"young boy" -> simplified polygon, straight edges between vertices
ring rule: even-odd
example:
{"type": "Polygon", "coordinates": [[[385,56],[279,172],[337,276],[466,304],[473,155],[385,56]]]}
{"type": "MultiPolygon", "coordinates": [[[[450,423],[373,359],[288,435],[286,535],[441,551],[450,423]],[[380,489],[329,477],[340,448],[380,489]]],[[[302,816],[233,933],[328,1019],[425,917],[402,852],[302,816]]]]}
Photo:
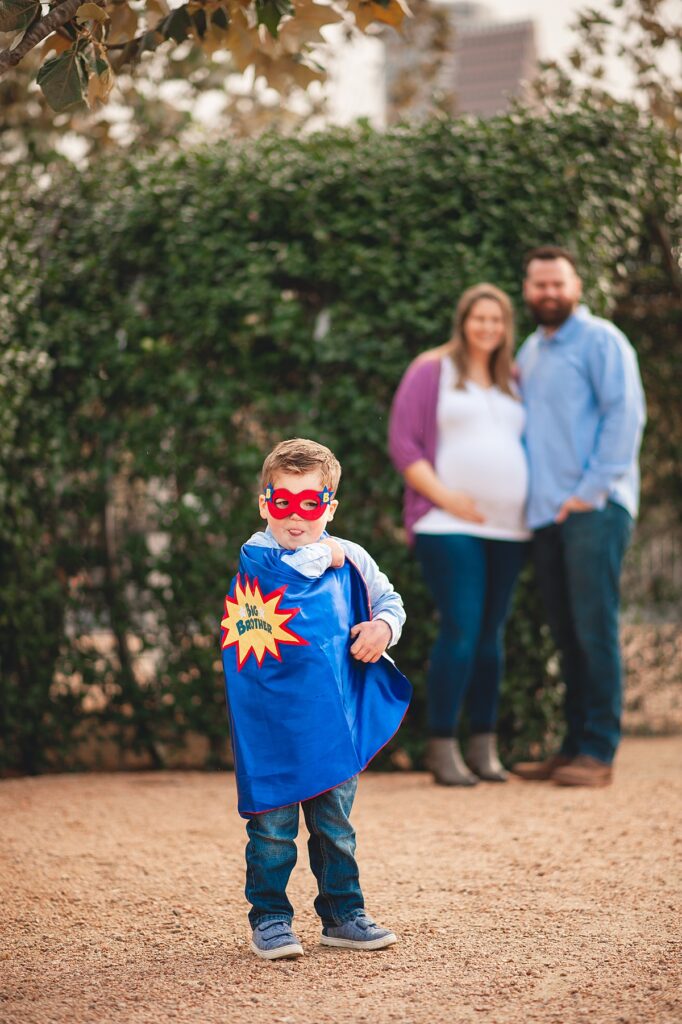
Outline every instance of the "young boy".
{"type": "Polygon", "coordinates": [[[292,928],[293,910],[285,891],[295,861],[300,805],[309,831],[309,863],[319,885],[314,907],[322,922],[321,944],[358,950],[378,950],[396,942],[396,934],[375,924],[365,911],[355,856],[355,833],[348,819],[357,787],[357,775],[398,729],[410,699],[411,686],[383,652],[398,641],[405,618],[402,600],[368,553],[356,543],[329,537],[325,528],[335,515],[341,467],[329,449],[313,441],[298,438],[279,443],[264,461],[259,509],[267,530],[255,533],[242,548],[239,573],[225,602],[222,644],[240,814],[247,818],[246,889],[254,953],[267,960],[302,956],[303,950],[292,928]]]}

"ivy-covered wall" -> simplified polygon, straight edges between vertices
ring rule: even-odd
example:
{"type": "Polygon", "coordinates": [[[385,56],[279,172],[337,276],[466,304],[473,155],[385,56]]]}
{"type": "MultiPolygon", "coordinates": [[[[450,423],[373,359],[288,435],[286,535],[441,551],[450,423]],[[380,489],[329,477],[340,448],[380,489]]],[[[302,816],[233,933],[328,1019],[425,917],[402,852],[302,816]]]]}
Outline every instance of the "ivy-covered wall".
{"type": "MultiPolygon", "coordinates": [[[[243,540],[260,525],[256,505],[259,466],[269,447],[284,436],[311,436],[331,446],[344,466],[335,531],[366,545],[402,591],[410,617],[396,657],[417,687],[415,701],[399,742],[418,755],[423,717],[423,678],[435,616],[400,529],[401,483],[386,457],[387,413],[395,386],[414,354],[447,338],[454,304],[463,288],[486,279],[510,291],[519,311],[520,337],[529,326],[519,298],[522,254],[534,245],[551,241],[571,245],[580,260],[591,306],[605,312],[639,264],[648,218],[670,222],[675,215],[675,162],[660,134],[626,107],[607,115],[584,111],[541,120],[519,113],[487,121],[436,122],[417,128],[317,135],[301,141],[269,136],[254,144],[110,163],[36,182],[20,171],[0,185],[0,373],[4,394],[0,412],[0,704],[3,770],[31,771],[76,766],[103,738],[138,756],[138,764],[163,765],[189,736],[201,736],[205,764],[225,763],[227,729],[217,639],[221,603],[243,540]]],[[[532,586],[526,581],[511,625],[502,725],[506,749],[517,753],[548,740],[556,726],[551,654],[532,586]]]]}

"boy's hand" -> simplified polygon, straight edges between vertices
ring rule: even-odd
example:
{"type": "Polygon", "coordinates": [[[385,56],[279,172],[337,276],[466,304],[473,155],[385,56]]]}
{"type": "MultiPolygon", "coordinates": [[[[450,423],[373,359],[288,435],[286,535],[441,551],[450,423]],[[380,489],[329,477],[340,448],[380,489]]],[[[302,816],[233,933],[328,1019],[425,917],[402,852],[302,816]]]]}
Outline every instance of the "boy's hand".
{"type": "Polygon", "coordinates": [[[392,635],[390,627],[384,619],[375,619],[370,621],[361,622],[352,627],[350,631],[351,637],[357,638],[350,649],[351,654],[358,660],[367,663],[373,663],[378,661],[390,642],[392,635]]]}
{"type": "Polygon", "coordinates": [[[332,554],[331,567],[338,568],[343,567],[345,560],[345,554],[339,543],[329,537],[321,541],[321,542],[330,548],[332,554]]]}

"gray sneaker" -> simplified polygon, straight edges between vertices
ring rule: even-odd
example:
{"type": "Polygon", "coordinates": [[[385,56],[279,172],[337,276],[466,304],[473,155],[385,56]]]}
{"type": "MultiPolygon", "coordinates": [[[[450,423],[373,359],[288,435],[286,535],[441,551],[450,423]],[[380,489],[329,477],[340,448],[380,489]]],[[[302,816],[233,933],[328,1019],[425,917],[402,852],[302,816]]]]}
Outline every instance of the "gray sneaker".
{"type": "Polygon", "coordinates": [[[297,958],[303,955],[303,949],[290,924],[286,919],[266,921],[254,929],[252,934],[251,949],[261,958],[269,960],[297,958]]]}
{"type": "Polygon", "coordinates": [[[393,932],[379,926],[374,922],[362,911],[348,921],[339,926],[324,927],[322,932],[321,941],[322,945],[360,950],[380,950],[397,942],[397,937],[393,932]]]}

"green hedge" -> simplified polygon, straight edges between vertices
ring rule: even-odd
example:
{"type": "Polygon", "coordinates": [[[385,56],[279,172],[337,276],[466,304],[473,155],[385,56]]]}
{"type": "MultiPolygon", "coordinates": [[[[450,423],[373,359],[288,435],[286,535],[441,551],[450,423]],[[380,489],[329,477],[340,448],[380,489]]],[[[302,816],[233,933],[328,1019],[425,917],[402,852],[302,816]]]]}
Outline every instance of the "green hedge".
{"type": "MultiPolygon", "coordinates": [[[[344,470],[335,529],[368,547],[403,593],[409,617],[397,659],[416,685],[416,700],[400,741],[418,755],[423,719],[423,665],[435,630],[434,613],[400,530],[401,482],[387,461],[386,416],[395,386],[415,353],[446,339],[457,295],[474,281],[491,280],[511,292],[526,330],[520,297],[521,256],[530,246],[551,241],[571,245],[581,262],[592,307],[603,312],[636,266],[647,217],[670,218],[676,189],[674,158],[659,132],[626,107],[607,115],[583,111],[542,120],[520,113],[487,121],[438,122],[394,131],[322,134],[300,141],[269,136],[254,144],[100,164],[80,174],[55,172],[48,186],[19,171],[0,188],[1,373],[7,397],[0,412],[0,598],[2,769],[32,771],[79,765],[84,738],[108,737],[157,766],[191,733],[207,737],[207,764],[225,763],[227,729],[217,643],[217,620],[241,542],[261,524],[256,511],[257,474],[265,452],[283,436],[309,435],[333,447],[344,470]],[[140,686],[133,665],[140,653],[149,659],[151,679],[140,686]],[[89,638],[102,628],[113,631],[113,647],[93,649],[89,638]]],[[[502,723],[507,752],[547,742],[556,728],[557,694],[548,665],[551,650],[531,585],[524,585],[511,627],[502,723]]]]}

